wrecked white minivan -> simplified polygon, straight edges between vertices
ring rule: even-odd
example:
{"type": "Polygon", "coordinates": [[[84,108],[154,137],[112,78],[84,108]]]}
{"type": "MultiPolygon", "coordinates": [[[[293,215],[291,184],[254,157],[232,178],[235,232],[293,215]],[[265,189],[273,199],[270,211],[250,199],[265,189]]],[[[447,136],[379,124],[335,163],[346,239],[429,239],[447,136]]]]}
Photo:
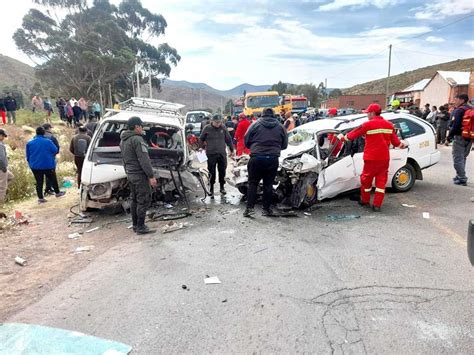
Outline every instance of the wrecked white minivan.
{"type": "Polygon", "coordinates": [[[120,134],[127,129],[127,120],[134,116],[140,117],[144,124],[144,139],[148,145],[149,154],[158,184],[153,193],[153,201],[170,202],[177,199],[184,199],[187,204],[186,191],[194,191],[200,187],[205,189],[200,170],[192,167],[190,156],[185,135],[185,119],[179,111],[183,105],[150,99],[138,98],[133,98],[121,104],[121,110],[110,110],[101,121],[95,132],[85,158],[81,178],[82,182],[80,192],[80,208],[82,212],[90,208],[99,208],[123,206],[126,210],[129,203],[129,189],[120,149],[120,134]]]}

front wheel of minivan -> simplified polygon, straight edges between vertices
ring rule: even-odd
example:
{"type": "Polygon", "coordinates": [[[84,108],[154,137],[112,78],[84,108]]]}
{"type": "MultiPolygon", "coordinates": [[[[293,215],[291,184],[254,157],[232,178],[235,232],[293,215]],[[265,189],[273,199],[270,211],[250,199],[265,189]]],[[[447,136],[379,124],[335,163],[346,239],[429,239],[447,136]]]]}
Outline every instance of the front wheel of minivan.
{"type": "Polygon", "coordinates": [[[416,172],[413,166],[408,163],[397,171],[393,177],[392,181],[392,185],[393,189],[397,192],[404,192],[408,191],[412,188],[415,183],[416,179],[416,172]]]}

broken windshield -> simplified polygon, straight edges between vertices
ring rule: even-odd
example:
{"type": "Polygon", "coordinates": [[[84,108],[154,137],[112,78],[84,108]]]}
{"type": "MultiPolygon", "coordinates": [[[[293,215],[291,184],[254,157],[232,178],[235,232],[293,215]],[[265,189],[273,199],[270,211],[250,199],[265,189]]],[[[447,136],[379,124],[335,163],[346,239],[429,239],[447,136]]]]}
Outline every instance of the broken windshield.
{"type": "Polygon", "coordinates": [[[296,129],[288,133],[288,144],[291,145],[299,145],[304,142],[310,141],[314,139],[314,131],[301,129],[296,129]]]}

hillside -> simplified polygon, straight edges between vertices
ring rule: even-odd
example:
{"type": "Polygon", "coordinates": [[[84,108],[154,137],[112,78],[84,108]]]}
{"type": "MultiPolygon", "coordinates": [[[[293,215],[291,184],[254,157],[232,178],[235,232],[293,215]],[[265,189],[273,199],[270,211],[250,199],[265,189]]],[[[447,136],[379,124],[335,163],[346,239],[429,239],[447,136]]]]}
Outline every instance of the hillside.
{"type": "MultiPolygon", "coordinates": [[[[200,90],[196,88],[172,86],[162,86],[161,92],[154,91],[153,97],[158,99],[168,101],[179,103],[185,105],[184,112],[194,109],[203,108],[208,108],[214,111],[219,107],[223,107],[229,98],[207,90],[205,89],[200,90]],[[201,105],[201,97],[202,99],[202,108],[201,105]]],[[[144,86],[141,92],[147,93],[148,89],[144,86]]]]}
{"type": "Polygon", "coordinates": [[[196,83],[185,81],[177,81],[166,79],[162,85],[163,87],[186,88],[195,90],[200,89],[205,90],[212,93],[226,97],[240,97],[244,91],[248,92],[252,92],[267,91],[272,85],[254,85],[246,83],[239,85],[238,86],[228,90],[219,90],[212,87],[204,83],[196,83]]]}
{"type": "Polygon", "coordinates": [[[30,66],[21,62],[10,57],[6,56],[0,54],[0,89],[6,87],[10,87],[16,85],[24,92],[29,94],[31,89],[35,82],[34,69],[30,66]]]}
{"type": "MultiPolygon", "coordinates": [[[[474,70],[474,58],[467,59],[459,60],[454,61],[421,68],[393,76],[390,79],[390,92],[394,92],[402,90],[407,87],[416,82],[426,78],[431,78],[438,70],[453,71],[469,71],[474,70]]],[[[386,87],[386,78],[380,79],[356,85],[350,88],[343,89],[343,94],[358,94],[381,93],[385,93],[386,87]]]]}

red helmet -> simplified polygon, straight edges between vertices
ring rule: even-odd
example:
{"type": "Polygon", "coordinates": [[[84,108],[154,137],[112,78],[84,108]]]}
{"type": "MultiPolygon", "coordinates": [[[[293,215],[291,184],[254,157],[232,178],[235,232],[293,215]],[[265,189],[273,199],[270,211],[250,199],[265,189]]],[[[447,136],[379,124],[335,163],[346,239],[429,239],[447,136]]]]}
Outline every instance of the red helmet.
{"type": "Polygon", "coordinates": [[[328,115],[338,116],[337,115],[337,109],[335,108],[332,108],[328,109],[328,113],[327,111],[328,115]]]}

